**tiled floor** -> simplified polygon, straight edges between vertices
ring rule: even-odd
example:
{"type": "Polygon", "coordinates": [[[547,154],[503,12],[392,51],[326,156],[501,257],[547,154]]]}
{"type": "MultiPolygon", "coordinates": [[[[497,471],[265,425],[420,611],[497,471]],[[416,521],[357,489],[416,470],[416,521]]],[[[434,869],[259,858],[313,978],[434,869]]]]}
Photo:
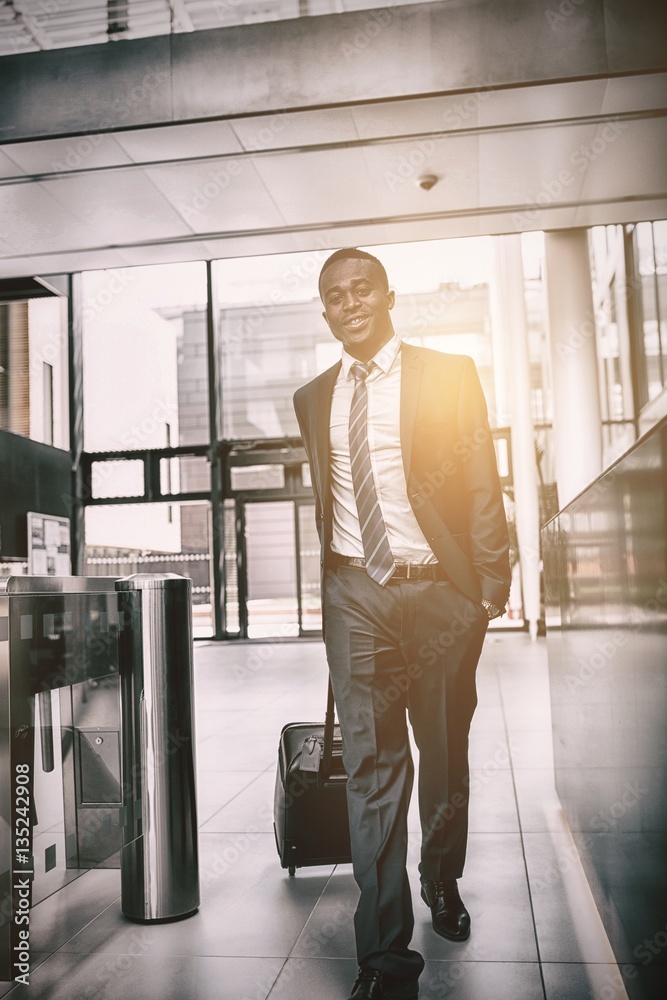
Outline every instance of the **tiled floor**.
{"type": "MultiPolygon", "coordinates": [[[[272,830],[272,800],[278,735],[284,722],[321,719],[326,693],[326,669],[321,643],[196,645],[196,680],[202,908],[192,919],[157,926],[135,925],[120,916],[118,870],[92,871],[35,907],[32,913],[33,969],[30,986],[0,987],[0,994],[52,1000],[267,1000],[344,1000],[357,970],[351,921],[357,893],[349,866],[300,869],[294,879],[279,867],[272,830]]],[[[525,634],[490,634],[479,667],[479,703],[471,738],[472,800],[468,864],[460,887],[473,919],[473,933],[466,944],[448,943],[432,933],[428,911],[417,895],[418,817],[413,803],[410,819],[415,926],[414,944],[428,960],[420,985],[420,1000],[626,1000],[625,991],[578,861],[554,790],[545,641],[531,642],[525,634]]]]}

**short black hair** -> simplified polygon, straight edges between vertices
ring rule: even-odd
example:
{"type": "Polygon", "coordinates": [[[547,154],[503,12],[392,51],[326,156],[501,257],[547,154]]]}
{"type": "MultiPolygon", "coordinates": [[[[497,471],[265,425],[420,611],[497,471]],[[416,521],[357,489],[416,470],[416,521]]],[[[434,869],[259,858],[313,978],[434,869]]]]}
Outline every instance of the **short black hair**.
{"type": "Polygon", "coordinates": [[[318,288],[321,296],[321,283],[322,277],[327,269],[333,264],[340,260],[353,259],[367,260],[374,264],[381,272],[383,283],[386,291],[389,292],[389,283],[386,271],[381,261],[371,254],[358,248],[349,247],[337,250],[326,259],[321,269],[318,282],[318,288]]]}

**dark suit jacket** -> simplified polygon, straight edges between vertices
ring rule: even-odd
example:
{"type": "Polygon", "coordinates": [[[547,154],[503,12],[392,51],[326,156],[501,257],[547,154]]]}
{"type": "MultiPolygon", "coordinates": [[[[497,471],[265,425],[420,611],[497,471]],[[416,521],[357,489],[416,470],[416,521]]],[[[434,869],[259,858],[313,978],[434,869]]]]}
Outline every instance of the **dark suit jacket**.
{"type": "MultiPolygon", "coordinates": [[[[486,403],[474,362],[467,356],[447,354],[402,343],[400,435],[408,494],[417,521],[444,571],[456,586],[478,603],[482,596],[503,609],[508,599],[510,579],[508,533],[486,403]]],[[[332,496],[329,471],[329,426],[333,388],[340,369],[340,362],[297,390],[293,402],[310,464],[324,565],[332,537],[332,496]]]]}

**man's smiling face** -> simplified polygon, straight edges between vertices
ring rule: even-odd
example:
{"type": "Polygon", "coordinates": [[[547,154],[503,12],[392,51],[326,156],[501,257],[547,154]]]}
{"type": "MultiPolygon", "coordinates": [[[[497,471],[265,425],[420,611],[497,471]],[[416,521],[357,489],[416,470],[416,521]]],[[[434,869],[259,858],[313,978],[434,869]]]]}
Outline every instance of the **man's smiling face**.
{"type": "Polygon", "coordinates": [[[381,270],[371,260],[348,258],[337,261],[329,266],[321,277],[320,288],[324,309],[323,316],[335,338],[341,342],[349,354],[361,361],[369,361],[394,334],[390,313],[395,301],[395,293],[386,289],[381,270]]]}

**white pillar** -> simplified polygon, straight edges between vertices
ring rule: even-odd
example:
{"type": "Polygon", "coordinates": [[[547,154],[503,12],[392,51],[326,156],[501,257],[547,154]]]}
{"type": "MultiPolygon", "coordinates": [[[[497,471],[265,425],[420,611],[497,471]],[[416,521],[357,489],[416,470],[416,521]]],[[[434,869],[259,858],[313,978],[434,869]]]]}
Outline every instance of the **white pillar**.
{"type": "Polygon", "coordinates": [[[540,557],[538,481],[530,393],[530,370],[520,234],[494,237],[492,288],[491,300],[493,304],[492,322],[497,327],[493,345],[502,344],[502,353],[498,361],[511,372],[512,393],[509,401],[515,506],[524,610],[524,619],[528,621],[531,637],[535,639],[541,611],[540,592],[540,557]]]}
{"type": "Polygon", "coordinates": [[[558,501],[561,508],[590,483],[602,470],[603,447],[594,315],[587,230],[578,229],[545,233],[546,280],[553,393],[553,427],[558,501]]]}

